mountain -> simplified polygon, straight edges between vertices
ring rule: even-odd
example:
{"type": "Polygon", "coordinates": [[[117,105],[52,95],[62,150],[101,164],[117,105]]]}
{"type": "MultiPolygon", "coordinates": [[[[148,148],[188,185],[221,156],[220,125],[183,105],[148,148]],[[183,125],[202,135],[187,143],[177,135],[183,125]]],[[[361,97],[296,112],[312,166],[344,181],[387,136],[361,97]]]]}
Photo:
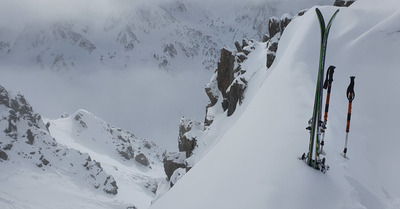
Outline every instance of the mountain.
{"type": "MultiPolygon", "coordinates": [[[[312,114],[320,45],[320,30],[314,6],[303,15],[292,20],[282,35],[274,62],[268,70],[263,64],[267,53],[266,43],[255,43],[254,48],[242,64],[243,69],[253,73],[247,79],[248,85],[241,105],[237,106],[235,112],[229,117],[220,105],[211,125],[201,134],[191,135],[196,137],[197,146],[192,154],[192,159],[201,148],[201,154],[198,161],[179,181],[175,182],[171,190],[158,200],[151,208],[296,208],[400,208],[400,187],[397,174],[400,173],[397,134],[396,129],[399,101],[396,96],[399,60],[395,56],[400,53],[400,40],[398,23],[400,16],[400,5],[398,1],[388,0],[383,3],[371,0],[357,1],[348,8],[341,8],[331,28],[326,57],[326,65],[336,65],[331,96],[329,116],[325,138],[326,163],[331,167],[325,174],[312,168],[298,158],[308,149],[309,133],[305,128],[312,114]],[[353,102],[352,117],[348,147],[347,159],[341,155],[344,147],[348,101],[345,95],[351,76],[356,76],[355,83],[356,98],[353,102]]],[[[319,6],[326,20],[336,11],[337,7],[327,6],[319,6]]],[[[185,120],[181,123],[189,127],[199,127],[191,124],[185,120]]]]}
{"type": "Polygon", "coordinates": [[[293,15],[302,9],[309,8],[315,4],[332,5],[332,0],[264,1],[228,1],[224,0],[201,2],[189,0],[149,1],[131,1],[119,0],[111,2],[106,0],[92,1],[63,0],[56,2],[40,0],[34,3],[28,1],[23,4],[7,1],[0,2],[0,73],[0,83],[7,88],[23,93],[40,114],[47,118],[56,118],[64,112],[73,112],[79,109],[89,110],[109,123],[115,124],[126,130],[130,130],[141,138],[151,139],[170,150],[176,150],[179,121],[182,116],[199,120],[203,119],[204,107],[207,103],[207,98],[203,88],[216,68],[223,46],[234,50],[236,41],[240,41],[245,37],[250,40],[261,40],[268,31],[268,20],[270,16],[282,17],[286,13],[293,15]],[[54,101],[63,101],[53,106],[54,101]],[[38,96],[37,92],[47,92],[38,96]]]}
{"type": "Polygon", "coordinates": [[[128,69],[141,67],[145,65],[156,66],[171,70],[193,68],[211,70],[215,68],[221,48],[245,37],[261,40],[268,27],[267,21],[269,16],[280,16],[284,13],[294,13],[302,9],[312,6],[311,1],[301,1],[284,10],[281,5],[287,3],[269,2],[251,2],[244,5],[237,3],[225,4],[209,3],[208,7],[198,2],[185,0],[183,1],[175,1],[143,3],[122,9],[105,17],[94,19],[98,16],[81,19],[73,16],[69,18],[53,18],[42,23],[32,22],[25,26],[14,41],[6,35],[0,36],[2,62],[11,64],[22,58],[24,63],[29,65],[34,64],[41,68],[57,70],[66,70],[96,68],[128,69]],[[226,12],[221,12],[210,6],[215,4],[223,8],[226,12]]]}
{"type": "Polygon", "coordinates": [[[164,193],[167,184],[163,167],[163,160],[166,151],[152,142],[147,140],[139,139],[132,134],[122,129],[110,125],[85,110],[80,110],[70,116],[64,115],[59,119],[44,122],[39,114],[34,112],[32,107],[21,94],[14,94],[0,86],[1,133],[0,150],[0,166],[2,171],[0,177],[0,184],[3,189],[0,195],[0,207],[5,208],[63,208],[78,207],[125,208],[148,207],[156,196],[164,193]]]}

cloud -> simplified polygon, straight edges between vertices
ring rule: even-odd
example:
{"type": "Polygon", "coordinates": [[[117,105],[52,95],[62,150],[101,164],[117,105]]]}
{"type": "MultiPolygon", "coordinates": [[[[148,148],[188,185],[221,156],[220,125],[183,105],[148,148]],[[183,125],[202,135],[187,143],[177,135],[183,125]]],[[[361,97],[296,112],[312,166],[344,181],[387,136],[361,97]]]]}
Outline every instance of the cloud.
{"type": "Polygon", "coordinates": [[[79,109],[86,109],[110,124],[127,130],[139,137],[155,141],[171,150],[176,150],[179,123],[182,116],[201,121],[204,119],[204,112],[207,101],[207,97],[204,91],[204,84],[210,79],[210,72],[204,71],[168,72],[159,69],[143,68],[133,71],[116,71],[108,69],[98,69],[95,74],[81,71],[67,72],[57,72],[28,68],[23,69],[12,67],[0,66],[0,85],[13,92],[21,92],[32,106],[34,110],[46,118],[55,119],[64,113],[72,114],[79,109]]]}

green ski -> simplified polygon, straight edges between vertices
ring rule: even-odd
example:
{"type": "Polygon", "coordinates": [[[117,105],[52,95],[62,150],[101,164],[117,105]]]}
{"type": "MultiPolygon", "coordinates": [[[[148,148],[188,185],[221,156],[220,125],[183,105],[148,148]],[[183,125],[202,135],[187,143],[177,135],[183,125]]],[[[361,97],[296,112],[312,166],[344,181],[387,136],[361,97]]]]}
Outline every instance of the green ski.
{"type": "Polygon", "coordinates": [[[329,21],[325,27],[325,22],[322,14],[320,10],[316,7],[316,11],[320,26],[321,34],[321,45],[320,50],[319,65],[315,96],[314,101],[313,113],[310,126],[306,129],[310,129],[310,135],[309,148],[307,156],[307,164],[312,167],[316,169],[320,169],[325,172],[325,159],[319,159],[319,154],[321,133],[323,126],[321,118],[322,118],[322,103],[323,91],[324,71],[327,43],[329,32],[333,21],[339,11],[339,9],[333,14],[329,21]],[[315,157],[313,161],[313,151],[315,153],[315,157]],[[319,168],[321,163],[323,168],[319,168]],[[314,142],[315,144],[315,152],[314,149],[314,142]]]}

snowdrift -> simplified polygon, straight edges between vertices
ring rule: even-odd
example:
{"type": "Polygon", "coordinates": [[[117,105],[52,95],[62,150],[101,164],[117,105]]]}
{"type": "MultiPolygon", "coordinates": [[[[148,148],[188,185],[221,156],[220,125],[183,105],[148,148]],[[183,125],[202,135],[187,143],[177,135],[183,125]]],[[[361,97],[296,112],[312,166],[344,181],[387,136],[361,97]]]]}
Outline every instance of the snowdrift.
{"type": "MultiPolygon", "coordinates": [[[[400,73],[397,69],[400,63],[397,57],[400,52],[400,30],[398,26],[400,19],[400,2],[393,0],[389,0],[379,5],[373,0],[356,1],[350,8],[341,8],[332,27],[328,43],[326,66],[336,65],[332,90],[329,116],[324,149],[330,170],[325,174],[310,167],[298,158],[308,147],[309,134],[305,129],[308,119],[311,117],[318,65],[320,31],[314,7],[303,16],[295,19],[286,29],[280,41],[276,60],[269,70],[259,69],[252,79],[246,100],[240,108],[239,113],[230,118],[224,117],[219,120],[235,120],[224,134],[211,134],[217,143],[208,149],[207,154],[164,196],[151,207],[152,209],[165,208],[231,208],[288,208],[333,208],[400,208],[400,183],[397,178],[400,171],[400,155],[397,151],[400,146],[396,131],[400,100],[395,96],[399,85],[396,81],[400,73]],[[352,122],[349,135],[348,152],[349,159],[344,159],[341,155],[344,145],[347,108],[346,89],[351,75],[356,76],[355,85],[356,98],[353,102],[352,122]]],[[[319,7],[327,20],[337,7],[319,7]]],[[[216,132],[220,129],[226,129],[217,122],[210,127],[210,132],[216,132]]],[[[265,50],[257,50],[252,53],[265,53],[265,50]]]]}

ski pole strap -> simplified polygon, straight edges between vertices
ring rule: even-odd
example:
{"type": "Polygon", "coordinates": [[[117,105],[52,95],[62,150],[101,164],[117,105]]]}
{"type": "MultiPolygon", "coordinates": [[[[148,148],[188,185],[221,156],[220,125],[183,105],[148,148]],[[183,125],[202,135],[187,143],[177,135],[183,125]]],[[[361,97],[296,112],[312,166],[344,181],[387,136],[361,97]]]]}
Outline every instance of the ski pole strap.
{"type": "Polygon", "coordinates": [[[323,88],[326,89],[329,87],[327,86],[333,82],[333,76],[334,70],[336,67],[332,65],[328,68],[326,75],[326,80],[324,81],[323,88]]]}
{"type": "Polygon", "coordinates": [[[347,97],[350,103],[351,102],[353,101],[355,97],[354,87],[355,81],[354,83],[355,76],[351,76],[350,79],[350,83],[347,89],[347,97]]]}

